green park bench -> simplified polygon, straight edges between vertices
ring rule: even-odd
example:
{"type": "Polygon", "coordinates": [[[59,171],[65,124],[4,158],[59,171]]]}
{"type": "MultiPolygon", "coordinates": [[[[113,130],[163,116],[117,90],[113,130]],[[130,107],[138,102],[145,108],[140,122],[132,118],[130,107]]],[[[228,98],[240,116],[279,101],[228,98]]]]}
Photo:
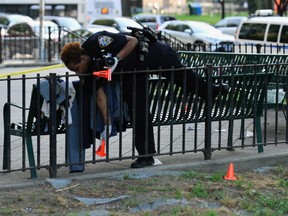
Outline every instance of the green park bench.
{"type": "MultiPolygon", "coordinates": [[[[263,64],[262,70],[265,71],[265,65],[274,65],[273,67],[269,67],[269,71],[274,71],[274,85],[276,81],[282,85],[286,85],[287,83],[288,59],[288,55],[280,54],[275,54],[241,53],[215,52],[205,52],[183,51],[179,51],[178,54],[181,61],[185,66],[190,67],[202,67],[208,64],[215,66],[223,66],[244,65],[263,64]]],[[[226,67],[221,70],[221,74],[229,74],[232,72],[229,70],[233,69],[235,74],[247,72],[241,68],[237,69],[232,67],[226,67]]]]}
{"type": "MultiPolygon", "coordinates": [[[[179,51],[178,53],[182,63],[188,67],[202,67],[208,64],[212,64],[214,66],[225,66],[242,65],[246,65],[263,64],[262,68],[257,68],[257,71],[265,71],[266,65],[269,66],[269,71],[274,73],[273,79],[271,81],[269,85],[268,92],[268,98],[267,103],[269,108],[278,108],[282,107],[283,112],[286,119],[287,119],[286,96],[286,90],[288,87],[288,78],[287,74],[288,68],[288,55],[282,54],[273,54],[251,53],[238,53],[216,52],[206,52],[184,51],[179,51]],[[277,102],[275,98],[279,98],[277,102]],[[279,92],[279,89],[284,90],[279,92]],[[271,97],[272,101],[268,99],[271,97]]],[[[232,72],[229,70],[233,69],[234,73],[245,73],[251,69],[244,70],[241,68],[226,67],[220,70],[222,74],[229,74],[232,72]]],[[[218,74],[219,70],[215,70],[213,74],[218,74]]],[[[198,73],[204,74],[203,70],[198,73]]]]}
{"type": "MultiPolygon", "coordinates": [[[[163,78],[160,78],[154,75],[149,79],[148,88],[149,93],[150,111],[153,117],[153,122],[154,126],[171,125],[178,124],[204,122],[208,120],[210,123],[214,121],[229,120],[229,125],[227,149],[233,149],[232,137],[233,133],[233,123],[235,119],[241,119],[252,118],[256,121],[257,142],[262,144],[262,138],[260,118],[262,114],[263,107],[268,85],[274,74],[267,71],[263,72],[262,67],[255,66],[245,67],[240,66],[238,67],[229,68],[229,72],[222,75],[214,74],[210,77],[213,81],[226,83],[230,84],[228,93],[217,97],[214,102],[207,107],[207,101],[198,97],[197,93],[193,95],[183,90],[181,86],[171,85],[171,82],[163,78]],[[240,74],[241,68],[248,71],[240,74]],[[211,115],[206,115],[206,113],[211,113],[211,115]]],[[[3,111],[4,119],[4,128],[3,169],[9,169],[10,160],[11,144],[10,139],[11,135],[16,136],[25,137],[25,141],[29,162],[31,174],[31,178],[36,178],[37,176],[32,140],[32,136],[39,135],[48,135],[48,133],[41,130],[35,130],[35,121],[40,117],[39,111],[41,107],[37,101],[42,100],[34,84],[33,88],[30,105],[27,109],[20,106],[15,106],[23,110],[28,110],[27,121],[20,123],[26,127],[15,127],[19,123],[11,123],[10,116],[11,116],[10,109],[14,104],[5,103],[3,111]]],[[[219,70],[219,67],[210,66],[206,68],[208,74],[215,70],[219,70]]],[[[65,133],[65,128],[58,125],[57,133],[65,133]]],[[[204,151],[205,158],[210,160],[210,153],[204,151]]],[[[263,145],[258,145],[258,152],[263,151],[263,145]]],[[[196,71],[205,71],[200,68],[195,68],[196,71]]],[[[175,75],[177,75],[177,71],[174,71],[175,75]]],[[[185,73],[189,73],[188,69],[185,73]]]]}

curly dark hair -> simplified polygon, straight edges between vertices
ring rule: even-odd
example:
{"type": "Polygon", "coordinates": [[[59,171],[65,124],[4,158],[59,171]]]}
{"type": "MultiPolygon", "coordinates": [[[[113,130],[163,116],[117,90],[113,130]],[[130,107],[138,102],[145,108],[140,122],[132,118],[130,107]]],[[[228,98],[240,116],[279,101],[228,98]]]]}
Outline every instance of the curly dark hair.
{"type": "Polygon", "coordinates": [[[81,55],[83,51],[83,49],[80,44],[79,42],[73,42],[66,44],[62,49],[61,54],[60,52],[60,57],[64,64],[67,65],[71,62],[75,63],[79,63],[80,61],[81,55]]]}

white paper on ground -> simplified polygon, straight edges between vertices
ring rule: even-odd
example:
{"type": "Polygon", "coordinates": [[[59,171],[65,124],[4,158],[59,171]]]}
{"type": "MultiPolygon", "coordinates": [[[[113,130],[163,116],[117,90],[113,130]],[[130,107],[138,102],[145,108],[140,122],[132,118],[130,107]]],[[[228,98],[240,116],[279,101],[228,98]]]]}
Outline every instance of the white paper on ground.
{"type": "Polygon", "coordinates": [[[158,165],[162,164],[162,162],[156,158],[154,158],[154,164],[152,165],[158,165]]]}
{"type": "Polygon", "coordinates": [[[246,137],[248,138],[249,137],[253,137],[254,136],[253,132],[249,131],[246,132],[246,137]]]}

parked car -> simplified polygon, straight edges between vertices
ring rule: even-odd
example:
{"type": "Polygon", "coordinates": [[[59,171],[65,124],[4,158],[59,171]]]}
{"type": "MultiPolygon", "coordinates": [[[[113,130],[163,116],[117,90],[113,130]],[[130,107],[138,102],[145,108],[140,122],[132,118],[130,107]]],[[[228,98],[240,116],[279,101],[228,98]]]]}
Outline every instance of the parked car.
{"type": "Polygon", "coordinates": [[[5,26],[1,24],[0,23],[0,27],[1,31],[0,29],[1,36],[3,36],[7,34],[7,30],[5,26]]]}
{"type": "Polygon", "coordinates": [[[288,41],[288,17],[272,16],[265,16],[263,17],[252,17],[248,19],[241,22],[236,32],[235,37],[235,41],[237,45],[236,48],[242,49],[241,47],[250,52],[255,51],[257,46],[261,45],[262,47],[264,46],[267,48],[262,48],[262,52],[278,53],[285,53],[286,55],[288,49],[287,45],[288,41]]]}
{"type": "Polygon", "coordinates": [[[154,14],[138,14],[132,17],[135,18],[141,22],[142,24],[147,26],[154,30],[157,30],[159,26],[163,24],[163,23],[167,21],[176,20],[176,18],[175,17],[170,15],[154,14]]]}
{"type": "Polygon", "coordinates": [[[30,17],[25,15],[17,14],[12,14],[0,13],[0,24],[7,27],[11,24],[18,22],[26,22],[34,20],[30,17]]]}
{"type": "Polygon", "coordinates": [[[82,28],[71,31],[68,34],[64,35],[61,39],[61,43],[63,47],[64,45],[65,44],[71,42],[78,42],[83,43],[85,39],[86,39],[93,34],[97,32],[105,30],[105,31],[109,31],[114,33],[118,33],[120,32],[113,27],[109,27],[94,25],[92,26],[94,27],[82,28]]]}
{"type": "Polygon", "coordinates": [[[87,26],[88,27],[93,27],[93,25],[98,25],[104,26],[113,27],[120,32],[124,33],[131,32],[131,30],[127,29],[128,26],[132,27],[141,28],[142,30],[142,26],[140,25],[135,21],[131,18],[127,17],[116,17],[114,18],[101,18],[91,19],[91,20],[87,26]]]}
{"type": "MultiPolygon", "coordinates": [[[[80,23],[75,19],[71,17],[57,16],[44,16],[43,19],[47,21],[51,21],[57,24],[59,27],[66,28],[69,30],[74,31],[72,30],[80,29],[82,27],[80,23]]],[[[36,19],[39,20],[39,18],[36,19]]]]}
{"type": "Polygon", "coordinates": [[[7,29],[9,25],[19,22],[28,22],[34,20],[30,17],[25,15],[17,14],[12,14],[0,13],[0,21],[1,35],[3,36],[7,34],[7,29]]]}
{"type": "Polygon", "coordinates": [[[233,51],[234,37],[230,35],[224,34],[223,33],[207,23],[203,22],[195,21],[185,21],[175,20],[173,21],[168,21],[163,24],[159,27],[157,31],[158,35],[165,36],[165,34],[171,35],[178,40],[186,44],[191,44],[195,50],[212,51],[233,51]]]}
{"type": "Polygon", "coordinates": [[[221,31],[223,33],[228,34],[234,36],[237,29],[240,23],[244,20],[249,19],[245,16],[230,16],[232,17],[227,17],[221,20],[214,25],[214,27],[221,31]]]}
{"type": "MultiPolygon", "coordinates": [[[[34,20],[29,22],[21,22],[14,24],[10,25],[7,30],[7,35],[3,39],[3,48],[5,52],[5,56],[10,58],[17,53],[21,54],[25,54],[32,55],[34,58],[39,52],[39,44],[41,43],[40,38],[40,21],[34,20]]],[[[55,45],[58,41],[60,35],[58,27],[54,22],[48,21],[43,21],[43,28],[44,26],[43,36],[46,53],[54,53],[55,45]]]]}

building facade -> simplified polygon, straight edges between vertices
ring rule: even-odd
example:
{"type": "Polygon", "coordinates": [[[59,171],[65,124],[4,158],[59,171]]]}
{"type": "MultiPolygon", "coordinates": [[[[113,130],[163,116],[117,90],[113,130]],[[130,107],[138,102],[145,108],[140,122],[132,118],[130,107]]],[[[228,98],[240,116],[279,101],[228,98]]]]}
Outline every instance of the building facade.
{"type": "Polygon", "coordinates": [[[138,13],[143,11],[142,6],[142,0],[80,0],[26,0],[23,2],[19,2],[19,0],[0,0],[0,13],[14,13],[26,15],[36,19],[39,15],[39,11],[41,2],[43,1],[45,5],[45,15],[66,16],[72,17],[77,19],[81,24],[86,24],[86,21],[91,14],[88,14],[88,11],[97,11],[96,7],[100,5],[104,5],[110,2],[115,7],[121,4],[121,8],[116,10],[120,10],[119,14],[123,16],[130,16],[134,13],[138,13]],[[90,8],[92,4],[92,9],[90,8]]]}

